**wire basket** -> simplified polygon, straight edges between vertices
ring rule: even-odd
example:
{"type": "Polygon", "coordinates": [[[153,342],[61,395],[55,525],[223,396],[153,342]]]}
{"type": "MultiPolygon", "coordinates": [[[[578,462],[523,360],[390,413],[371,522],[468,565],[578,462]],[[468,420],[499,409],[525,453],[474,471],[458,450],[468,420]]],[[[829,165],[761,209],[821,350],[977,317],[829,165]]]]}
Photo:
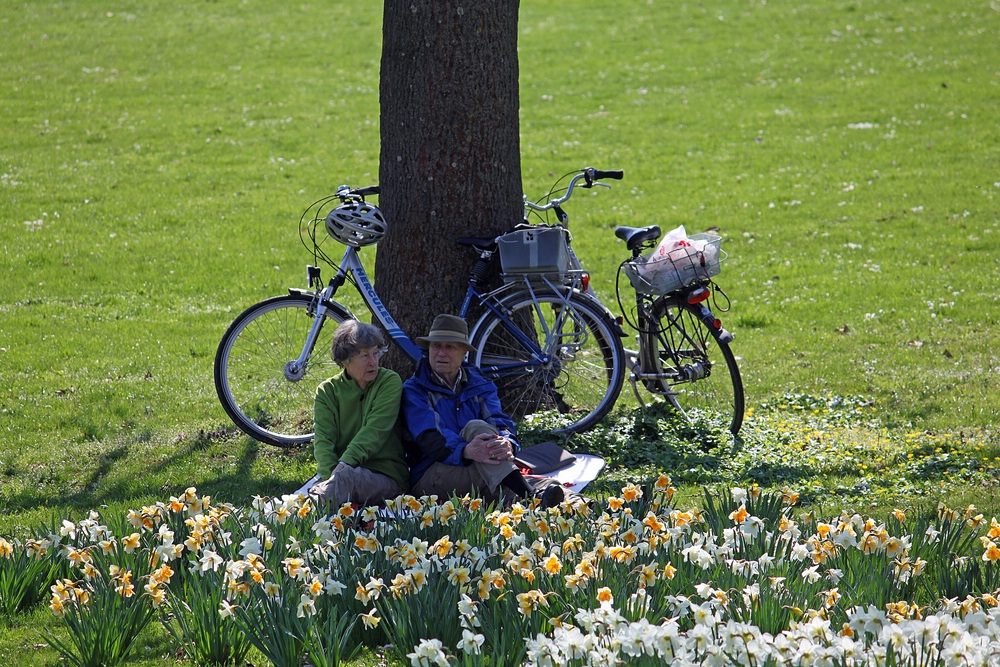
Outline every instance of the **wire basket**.
{"type": "Polygon", "coordinates": [[[720,273],[720,265],[727,255],[721,248],[721,237],[713,234],[702,233],[689,236],[684,244],[662,253],[660,247],[649,255],[624,262],[623,270],[637,292],[654,295],[666,294],[680,289],[695,282],[706,280],[720,273]]]}

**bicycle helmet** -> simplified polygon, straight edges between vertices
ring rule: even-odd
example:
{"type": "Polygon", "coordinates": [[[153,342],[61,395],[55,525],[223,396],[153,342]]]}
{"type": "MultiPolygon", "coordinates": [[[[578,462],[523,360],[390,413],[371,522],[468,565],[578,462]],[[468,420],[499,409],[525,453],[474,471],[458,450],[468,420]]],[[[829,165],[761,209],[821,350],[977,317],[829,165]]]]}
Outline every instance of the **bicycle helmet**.
{"type": "Polygon", "coordinates": [[[343,244],[355,247],[367,246],[378,242],[388,232],[388,224],[380,210],[374,205],[364,202],[357,201],[343,204],[333,209],[326,217],[326,229],[329,234],[343,244]]]}

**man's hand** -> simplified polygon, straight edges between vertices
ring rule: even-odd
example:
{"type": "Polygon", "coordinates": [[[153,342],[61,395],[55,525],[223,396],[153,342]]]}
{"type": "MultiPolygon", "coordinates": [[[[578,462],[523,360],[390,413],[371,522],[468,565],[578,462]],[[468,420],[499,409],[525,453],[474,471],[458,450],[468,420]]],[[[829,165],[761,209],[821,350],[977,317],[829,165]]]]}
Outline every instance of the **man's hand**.
{"type": "Polygon", "coordinates": [[[463,457],[469,460],[476,461],[492,465],[498,465],[503,462],[512,461],[514,457],[512,443],[502,436],[490,434],[481,434],[474,437],[465,447],[463,451],[463,457]]]}

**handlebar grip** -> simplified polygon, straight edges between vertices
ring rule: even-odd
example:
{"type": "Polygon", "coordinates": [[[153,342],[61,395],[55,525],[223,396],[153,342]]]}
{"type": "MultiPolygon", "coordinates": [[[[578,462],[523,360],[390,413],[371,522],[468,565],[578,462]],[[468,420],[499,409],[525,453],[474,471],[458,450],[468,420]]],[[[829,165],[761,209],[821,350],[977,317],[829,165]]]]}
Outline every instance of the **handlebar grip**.
{"type": "Polygon", "coordinates": [[[364,197],[372,195],[376,195],[380,194],[380,186],[376,185],[373,185],[364,187],[351,190],[352,194],[364,197]]]}
{"type": "Polygon", "coordinates": [[[598,180],[601,179],[611,179],[620,180],[624,177],[623,170],[594,170],[594,178],[598,180]]]}

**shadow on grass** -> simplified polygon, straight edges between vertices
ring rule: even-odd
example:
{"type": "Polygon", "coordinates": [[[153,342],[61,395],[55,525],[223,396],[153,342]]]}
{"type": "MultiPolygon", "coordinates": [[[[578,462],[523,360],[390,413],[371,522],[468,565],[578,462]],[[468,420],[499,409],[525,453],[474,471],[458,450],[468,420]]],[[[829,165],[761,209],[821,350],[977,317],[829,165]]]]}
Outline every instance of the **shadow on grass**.
{"type": "Polygon", "coordinates": [[[222,430],[179,440],[169,455],[150,456],[148,434],[141,434],[110,445],[95,458],[92,465],[77,473],[57,470],[36,480],[36,485],[0,494],[0,507],[7,514],[33,513],[47,509],[85,512],[107,505],[127,504],[136,507],[165,499],[181,493],[188,487],[196,487],[200,495],[210,495],[223,502],[243,503],[255,496],[274,496],[295,491],[308,476],[303,474],[303,479],[290,479],[278,472],[284,465],[302,469],[303,448],[284,450],[259,444],[248,437],[222,430]],[[258,466],[262,459],[275,459],[270,473],[258,466]],[[149,460],[145,469],[136,461],[149,460]],[[69,485],[73,490],[61,493],[69,485]],[[177,481],[178,475],[185,475],[183,480],[177,481]]]}

